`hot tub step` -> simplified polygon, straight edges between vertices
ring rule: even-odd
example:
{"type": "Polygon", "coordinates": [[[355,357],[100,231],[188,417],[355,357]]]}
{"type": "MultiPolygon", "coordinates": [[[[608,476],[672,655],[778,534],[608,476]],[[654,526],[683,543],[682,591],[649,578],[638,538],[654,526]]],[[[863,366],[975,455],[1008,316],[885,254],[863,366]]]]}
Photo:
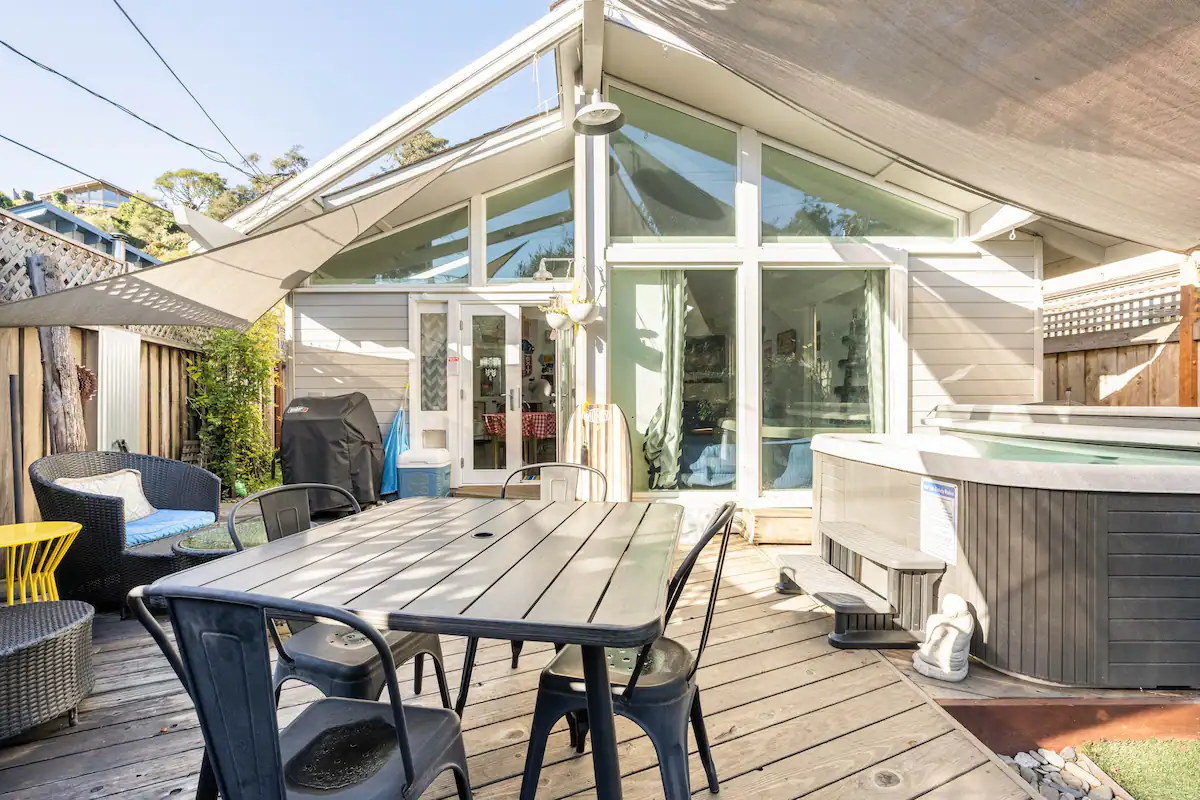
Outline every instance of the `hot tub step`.
{"type": "Polygon", "coordinates": [[[896,610],[887,600],[858,583],[816,555],[784,555],[779,557],[780,565],[780,585],[783,591],[795,591],[794,587],[813,597],[839,614],[894,614],[896,610]]]}
{"type": "Polygon", "coordinates": [[[862,630],[857,629],[840,632],[829,633],[828,639],[833,646],[840,649],[887,649],[891,648],[904,649],[918,647],[923,641],[923,637],[906,630],[862,630]]]}

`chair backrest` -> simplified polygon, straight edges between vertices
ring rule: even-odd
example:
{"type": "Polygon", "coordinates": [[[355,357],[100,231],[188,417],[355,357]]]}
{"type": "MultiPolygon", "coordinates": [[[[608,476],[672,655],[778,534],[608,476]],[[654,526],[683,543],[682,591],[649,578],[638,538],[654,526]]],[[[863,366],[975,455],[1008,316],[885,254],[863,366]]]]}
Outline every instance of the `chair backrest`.
{"type": "Polygon", "coordinates": [[[260,508],[268,542],[310,529],[312,525],[309,498],[309,490],[330,491],[344,495],[348,500],[355,514],[361,511],[359,503],[349,491],[339,486],[316,483],[301,483],[273,487],[246,497],[233,506],[227,520],[228,533],[236,549],[240,551],[245,548],[237,534],[235,524],[238,511],[248,503],[257,502],[260,508]]]}
{"type": "Polygon", "coordinates": [[[618,502],[632,501],[632,452],[629,426],[620,407],[614,404],[585,404],[579,406],[572,414],[565,431],[563,442],[563,457],[565,461],[596,468],[609,478],[602,490],[595,477],[585,483],[580,497],[587,500],[606,499],[618,502]]]}
{"type": "Polygon", "coordinates": [[[515,470],[507,476],[500,490],[500,498],[505,498],[512,479],[530,472],[539,471],[540,477],[540,499],[544,501],[573,501],[580,497],[579,486],[580,477],[589,476],[599,485],[598,497],[596,492],[589,492],[590,497],[582,498],[603,501],[607,499],[608,483],[604,474],[596,468],[584,465],[564,462],[545,462],[547,463],[529,465],[515,470]]]}
{"type": "Polygon", "coordinates": [[[284,770],[288,767],[282,763],[270,660],[268,627],[276,617],[327,618],[355,629],[372,642],[382,659],[398,746],[407,776],[413,776],[412,754],[392,654],[381,634],[356,616],[339,609],[279,598],[204,588],[175,587],[152,589],[148,592],[166,600],[179,652],[174,652],[164,632],[140,601],[144,588],[130,594],[134,610],[177,670],[196,708],[209,760],[222,797],[228,800],[285,800],[284,770]]]}

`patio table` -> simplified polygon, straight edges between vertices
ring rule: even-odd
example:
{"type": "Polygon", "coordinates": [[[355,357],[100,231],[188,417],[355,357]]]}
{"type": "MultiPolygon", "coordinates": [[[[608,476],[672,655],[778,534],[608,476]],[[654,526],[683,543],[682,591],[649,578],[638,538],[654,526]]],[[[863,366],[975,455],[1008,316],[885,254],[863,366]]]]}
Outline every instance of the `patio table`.
{"type": "Polygon", "coordinates": [[[670,504],[558,502],[425,497],[402,500],[165,577],[148,590],[171,586],[220,588],[290,598],[343,608],[383,628],[483,638],[571,643],[582,646],[597,792],[602,799],[622,797],[605,647],[640,647],[662,635],[667,583],[681,527],[682,508],[670,504]]]}

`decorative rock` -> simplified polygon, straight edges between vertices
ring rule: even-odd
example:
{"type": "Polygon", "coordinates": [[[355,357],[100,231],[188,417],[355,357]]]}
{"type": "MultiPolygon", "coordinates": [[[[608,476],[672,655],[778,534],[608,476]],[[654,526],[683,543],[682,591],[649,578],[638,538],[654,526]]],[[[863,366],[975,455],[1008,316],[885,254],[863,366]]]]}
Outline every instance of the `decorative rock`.
{"type": "Polygon", "coordinates": [[[1049,800],[1059,800],[1060,796],[1060,792],[1056,789],[1046,785],[1039,786],[1039,792],[1044,799],[1049,800]]]}
{"type": "Polygon", "coordinates": [[[1070,762],[1075,761],[1077,756],[1075,749],[1072,747],[1065,747],[1060,751],[1060,755],[1065,761],[1070,762]]]}
{"type": "Polygon", "coordinates": [[[1018,767],[1021,778],[1028,783],[1035,785],[1037,784],[1037,776],[1033,769],[1024,766],[1018,767]]]}
{"type": "Polygon", "coordinates": [[[1060,781],[1063,781],[1065,786],[1082,791],[1086,790],[1088,787],[1087,783],[1081,780],[1077,776],[1064,772],[1059,775],[1061,775],[1060,781]]]}
{"type": "Polygon", "coordinates": [[[1006,755],[999,755],[1000,759],[1006,764],[1010,766],[1014,766],[1016,764],[1015,760],[1011,757],[1006,755]]]}
{"type": "Polygon", "coordinates": [[[1018,752],[1014,758],[1016,764],[1022,767],[1033,768],[1039,766],[1040,762],[1027,752],[1018,752]]]}
{"type": "Polygon", "coordinates": [[[968,655],[975,622],[965,600],[959,595],[947,594],[942,601],[939,613],[930,616],[925,626],[926,640],[913,655],[912,662],[915,670],[925,676],[949,682],[958,682],[966,679],[968,668],[968,655]]]}
{"type": "Polygon", "coordinates": [[[1053,750],[1043,748],[1039,748],[1037,752],[1047,763],[1060,769],[1064,766],[1065,762],[1064,758],[1053,750]]]}
{"type": "Polygon", "coordinates": [[[1106,786],[1092,788],[1087,795],[1088,800],[1114,800],[1114,793],[1112,789],[1106,786]]]}
{"type": "Polygon", "coordinates": [[[1066,764],[1062,772],[1069,777],[1073,777],[1082,783],[1084,788],[1093,788],[1098,787],[1102,784],[1098,779],[1089,772],[1077,764],[1073,762],[1066,764]]]}
{"type": "Polygon", "coordinates": [[[1048,760],[1043,756],[1039,750],[1032,750],[1027,753],[1036,760],[1039,764],[1044,765],[1048,763],[1048,760]]]}

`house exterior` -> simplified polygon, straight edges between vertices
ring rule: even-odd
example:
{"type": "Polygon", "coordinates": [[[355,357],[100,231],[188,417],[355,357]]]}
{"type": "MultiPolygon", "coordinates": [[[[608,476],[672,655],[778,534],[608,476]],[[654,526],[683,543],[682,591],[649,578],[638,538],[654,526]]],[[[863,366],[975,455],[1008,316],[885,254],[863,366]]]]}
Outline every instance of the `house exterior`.
{"type": "Polygon", "coordinates": [[[49,200],[55,195],[60,193],[65,195],[68,202],[78,205],[106,208],[115,208],[130,199],[133,193],[104,181],[94,180],[89,180],[78,183],[62,186],[40,194],[38,199],[49,200]]]}
{"type": "Polygon", "coordinates": [[[125,262],[135,268],[142,268],[162,263],[160,260],[128,244],[112,234],[61,208],[46,200],[40,200],[9,209],[13,215],[112,257],[118,257],[118,250],[122,251],[125,262]]]}
{"type": "Polygon", "coordinates": [[[776,508],[801,516],[812,504],[811,436],[830,431],[906,432],[940,403],[1027,403],[1043,398],[1042,282],[1048,253],[1058,261],[1127,242],[1073,228],[946,182],[758,87],[651,22],[618,6],[590,0],[556,4],[545,18],[405,106],[228,222],[245,235],[303,222],[405,184],[419,190],[289,295],[289,396],[365,392],[384,427],[406,409],[412,445],[450,450],[453,486],[499,483],[512,468],[554,458],[556,431],[581,402],[617,403],[631,428],[635,496],[736,501],[766,517],[776,508]],[[554,107],[513,114],[516,122],[399,169],[372,174],[371,165],[394,147],[524,70],[542,73],[549,59],[558,82],[554,107]],[[604,137],[576,132],[572,120],[597,89],[624,113],[624,126],[604,137]],[[596,302],[595,319],[554,332],[542,309],[573,295],[596,302]]]}

